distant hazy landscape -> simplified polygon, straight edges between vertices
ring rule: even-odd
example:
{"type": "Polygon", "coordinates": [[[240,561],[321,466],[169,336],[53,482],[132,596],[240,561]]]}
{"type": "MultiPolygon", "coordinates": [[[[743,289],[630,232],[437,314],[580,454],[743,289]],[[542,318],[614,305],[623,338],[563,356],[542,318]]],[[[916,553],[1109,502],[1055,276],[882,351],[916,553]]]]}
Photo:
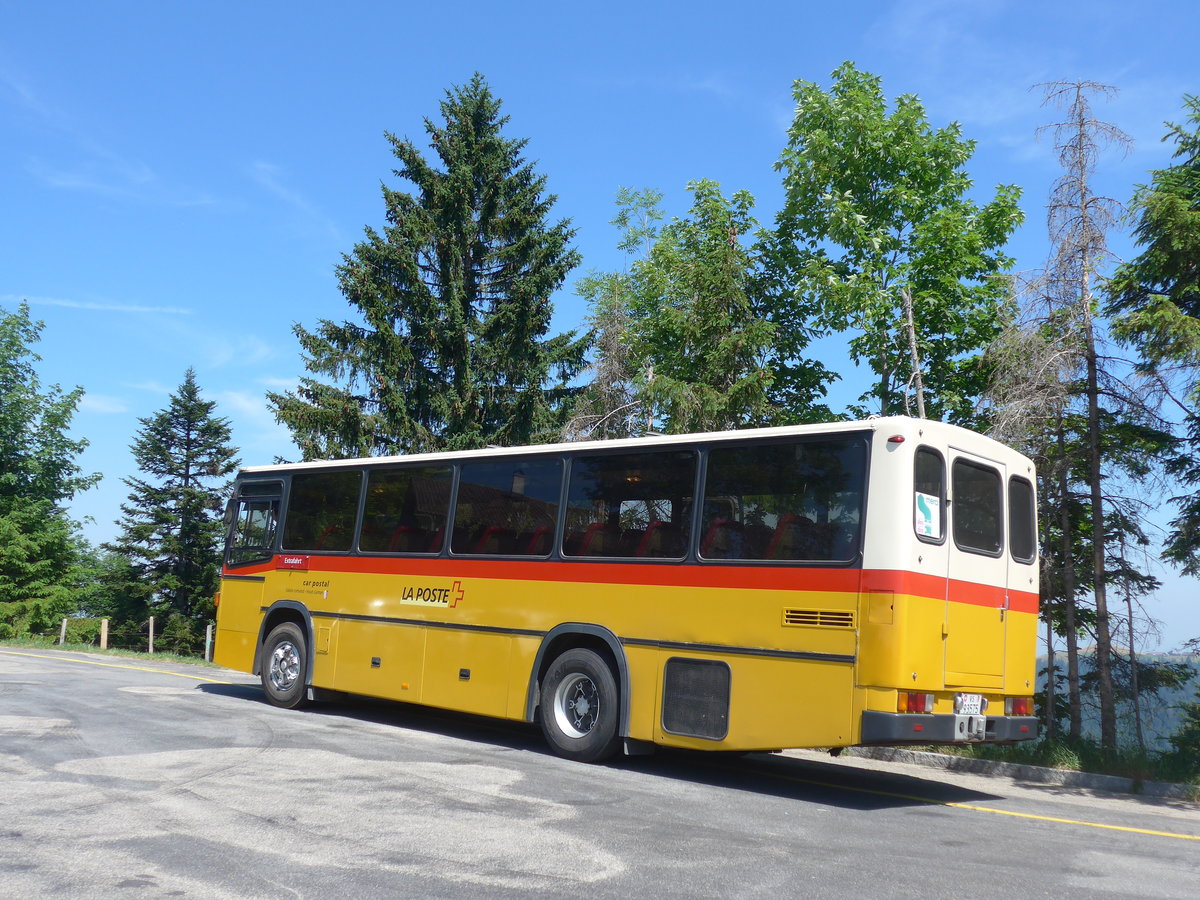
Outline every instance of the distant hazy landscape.
{"type": "MultiPolygon", "coordinates": [[[[1194,675],[1183,687],[1162,690],[1155,694],[1143,694],[1141,698],[1142,720],[1147,749],[1160,751],[1171,749],[1167,738],[1179,728],[1182,715],[1180,705],[1197,701],[1196,691],[1200,686],[1200,675],[1194,675]]],[[[1128,701],[1119,701],[1117,708],[1119,741],[1123,747],[1136,747],[1136,729],[1133,705],[1128,701]]],[[[1200,672],[1200,654],[1146,653],[1138,656],[1141,663],[1183,663],[1191,666],[1194,672],[1200,672]]],[[[1084,696],[1084,731],[1087,736],[1099,738],[1099,712],[1094,697],[1084,696]]],[[[1056,669],[1060,674],[1060,684],[1064,683],[1066,668],[1066,654],[1060,653],[1055,656],[1056,669]]],[[[1047,658],[1043,655],[1038,658],[1039,689],[1044,689],[1047,658]]],[[[1080,657],[1081,674],[1091,670],[1092,656],[1085,651],[1080,657]]]]}

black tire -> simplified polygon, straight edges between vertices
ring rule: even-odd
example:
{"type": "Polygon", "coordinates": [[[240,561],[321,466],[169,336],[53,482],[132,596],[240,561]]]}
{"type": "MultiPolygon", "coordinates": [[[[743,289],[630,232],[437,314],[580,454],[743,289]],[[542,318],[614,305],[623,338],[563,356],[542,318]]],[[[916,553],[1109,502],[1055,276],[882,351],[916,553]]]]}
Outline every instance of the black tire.
{"type": "Polygon", "coordinates": [[[555,753],[565,758],[582,762],[602,762],[615,755],[620,745],[619,725],[620,707],[619,691],[612,670],[603,658],[591,650],[577,648],[566,651],[556,658],[544,676],[541,687],[540,716],[542,730],[548,743],[555,753]]]}
{"type": "Polygon", "coordinates": [[[273,705],[294,710],[303,706],[307,703],[307,642],[303,630],[294,623],[287,622],[277,626],[271,631],[263,645],[260,663],[260,677],[267,700],[273,705]]]}

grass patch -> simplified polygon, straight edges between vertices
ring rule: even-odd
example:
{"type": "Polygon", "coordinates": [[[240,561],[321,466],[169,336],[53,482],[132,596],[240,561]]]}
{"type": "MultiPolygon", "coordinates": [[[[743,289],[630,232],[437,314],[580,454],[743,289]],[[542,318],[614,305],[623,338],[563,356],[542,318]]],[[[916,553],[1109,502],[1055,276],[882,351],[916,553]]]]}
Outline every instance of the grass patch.
{"type": "Polygon", "coordinates": [[[68,641],[64,644],[58,644],[56,638],[27,636],[0,640],[0,646],[34,649],[59,650],[81,652],[97,655],[132,658],[143,660],[160,660],[187,663],[204,667],[219,668],[214,664],[205,660],[201,656],[184,654],[168,651],[157,651],[152,654],[141,651],[117,648],[101,649],[94,644],[68,641]]]}
{"type": "Polygon", "coordinates": [[[1042,739],[1007,746],[991,744],[928,747],[928,751],[987,760],[1131,778],[1135,788],[1143,781],[1175,782],[1191,785],[1200,790],[1200,770],[1181,762],[1177,755],[1142,752],[1135,748],[1120,748],[1115,751],[1104,750],[1096,741],[1066,738],[1042,739]]]}

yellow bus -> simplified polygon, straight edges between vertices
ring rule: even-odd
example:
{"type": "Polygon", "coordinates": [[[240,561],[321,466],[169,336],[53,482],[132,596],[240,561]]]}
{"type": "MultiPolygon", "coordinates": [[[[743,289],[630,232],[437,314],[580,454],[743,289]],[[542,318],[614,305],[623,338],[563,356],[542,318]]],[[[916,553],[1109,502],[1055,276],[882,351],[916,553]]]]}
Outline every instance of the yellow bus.
{"type": "Polygon", "coordinates": [[[552,750],[567,758],[589,762],[666,747],[739,751],[883,744],[1018,741],[1037,736],[1033,707],[1038,581],[1035,476],[1031,461],[989,438],[943,423],[899,417],[844,423],[243,468],[230,502],[214,661],[259,676],[269,702],[287,709],[329,696],[363,695],[539,724],[552,750]]]}

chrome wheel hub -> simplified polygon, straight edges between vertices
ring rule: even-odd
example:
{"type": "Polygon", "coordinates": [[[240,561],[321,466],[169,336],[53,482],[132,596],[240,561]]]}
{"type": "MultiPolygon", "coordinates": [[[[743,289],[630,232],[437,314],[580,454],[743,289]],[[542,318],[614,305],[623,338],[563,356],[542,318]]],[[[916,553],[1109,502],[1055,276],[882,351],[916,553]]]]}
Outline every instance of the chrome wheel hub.
{"type": "Polygon", "coordinates": [[[569,676],[560,683],[555,693],[553,706],[556,723],[561,731],[571,737],[580,738],[591,732],[595,726],[600,712],[600,700],[595,683],[585,675],[575,673],[569,676]]]}
{"type": "Polygon", "coordinates": [[[299,676],[301,662],[297,647],[290,641],[283,641],[275,646],[269,661],[268,676],[273,688],[280,692],[286,692],[295,684],[299,676]]]}

